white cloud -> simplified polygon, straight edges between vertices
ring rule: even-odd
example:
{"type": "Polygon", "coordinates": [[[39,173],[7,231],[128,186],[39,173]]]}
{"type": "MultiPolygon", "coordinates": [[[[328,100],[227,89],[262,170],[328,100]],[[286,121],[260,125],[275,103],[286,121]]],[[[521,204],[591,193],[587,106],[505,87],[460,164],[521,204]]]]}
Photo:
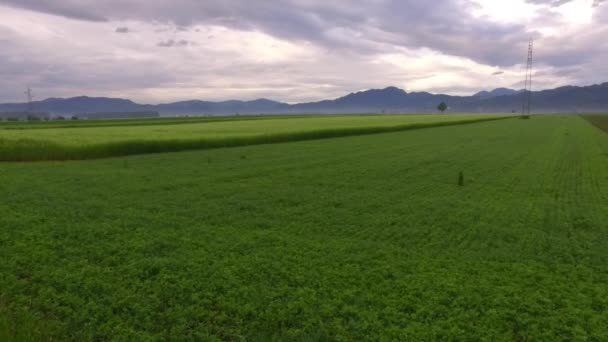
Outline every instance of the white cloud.
{"type": "Polygon", "coordinates": [[[521,70],[528,36],[537,37],[539,87],[552,87],[568,84],[583,84],[608,80],[608,74],[601,57],[608,52],[604,37],[608,32],[606,3],[594,8],[591,0],[572,0],[561,3],[542,1],[442,0],[442,12],[427,1],[374,0],[365,2],[305,0],[274,0],[258,7],[238,1],[208,2],[181,0],[172,2],[131,0],[99,2],[25,1],[2,1],[12,5],[0,7],[0,101],[21,101],[25,85],[32,84],[38,97],[89,95],[125,97],[153,103],[196,98],[212,100],[267,97],[293,102],[337,97],[354,90],[395,85],[410,91],[447,92],[451,94],[468,94],[487,88],[516,87],[523,77],[521,70]]]}
{"type": "Polygon", "coordinates": [[[485,17],[493,21],[509,23],[527,23],[534,19],[536,10],[541,6],[532,4],[524,0],[510,0],[506,1],[488,0],[476,0],[475,2],[480,5],[474,10],[473,14],[478,17],[485,17]]]}

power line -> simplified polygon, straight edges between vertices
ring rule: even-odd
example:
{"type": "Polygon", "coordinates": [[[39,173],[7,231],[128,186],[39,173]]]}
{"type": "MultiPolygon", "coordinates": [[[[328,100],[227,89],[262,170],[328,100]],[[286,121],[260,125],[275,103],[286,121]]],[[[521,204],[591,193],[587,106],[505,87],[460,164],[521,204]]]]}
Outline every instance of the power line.
{"type": "Polygon", "coordinates": [[[27,101],[27,110],[28,112],[32,112],[33,110],[33,94],[30,86],[27,86],[25,93],[27,101]]]}
{"type": "Polygon", "coordinates": [[[522,115],[528,115],[531,113],[531,109],[532,103],[531,104],[532,96],[533,74],[533,59],[534,43],[533,39],[531,39],[528,46],[528,53],[526,69],[525,82],[524,90],[523,92],[522,115]]]}

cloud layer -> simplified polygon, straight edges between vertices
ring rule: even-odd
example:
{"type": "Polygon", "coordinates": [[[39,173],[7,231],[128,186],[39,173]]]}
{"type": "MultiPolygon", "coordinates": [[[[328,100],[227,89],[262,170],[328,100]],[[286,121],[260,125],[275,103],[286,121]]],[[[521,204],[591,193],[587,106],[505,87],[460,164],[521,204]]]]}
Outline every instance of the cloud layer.
{"type": "Polygon", "coordinates": [[[41,97],[85,94],[130,97],[137,100],[155,102],[191,98],[213,99],[271,97],[294,102],[337,96],[349,91],[394,85],[407,89],[464,94],[484,88],[518,86],[528,38],[537,39],[539,87],[551,87],[567,83],[584,84],[608,80],[602,57],[608,52],[604,37],[608,34],[607,5],[595,0],[512,0],[507,8],[489,0],[372,0],[368,1],[268,0],[261,2],[230,0],[106,0],[2,0],[0,6],[0,101],[21,100],[23,87],[29,83],[41,97]]]}

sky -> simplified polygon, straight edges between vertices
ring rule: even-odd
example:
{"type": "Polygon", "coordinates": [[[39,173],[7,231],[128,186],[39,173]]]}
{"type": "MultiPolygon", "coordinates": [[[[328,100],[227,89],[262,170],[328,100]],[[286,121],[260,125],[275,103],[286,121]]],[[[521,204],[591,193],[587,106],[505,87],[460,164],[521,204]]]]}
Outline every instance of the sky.
{"type": "Polygon", "coordinates": [[[334,98],[356,91],[394,86],[411,91],[466,95],[499,87],[522,88],[528,41],[535,39],[535,90],[570,85],[589,85],[608,81],[608,1],[602,0],[252,0],[0,0],[0,102],[24,102],[26,86],[30,85],[36,99],[85,95],[128,98],[141,103],[161,103],[192,99],[213,100],[268,98],[293,103],[334,98]]]}

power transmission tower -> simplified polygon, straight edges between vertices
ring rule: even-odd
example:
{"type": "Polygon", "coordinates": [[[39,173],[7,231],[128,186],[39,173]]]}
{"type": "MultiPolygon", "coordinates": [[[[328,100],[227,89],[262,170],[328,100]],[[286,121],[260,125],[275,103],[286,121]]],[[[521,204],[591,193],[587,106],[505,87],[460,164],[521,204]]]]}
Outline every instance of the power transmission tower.
{"type": "Polygon", "coordinates": [[[33,110],[33,94],[31,89],[30,86],[27,86],[25,93],[27,101],[27,112],[30,112],[30,114],[33,110]]]}
{"type": "Polygon", "coordinates": [[[534,41],[531,39],[528,46],[528,53],[526,71],[525,80],[525,84],[523,94],[522,115],[529,115],[531,112],[532,88],[533,76],[533,59],[534,41]]]}

